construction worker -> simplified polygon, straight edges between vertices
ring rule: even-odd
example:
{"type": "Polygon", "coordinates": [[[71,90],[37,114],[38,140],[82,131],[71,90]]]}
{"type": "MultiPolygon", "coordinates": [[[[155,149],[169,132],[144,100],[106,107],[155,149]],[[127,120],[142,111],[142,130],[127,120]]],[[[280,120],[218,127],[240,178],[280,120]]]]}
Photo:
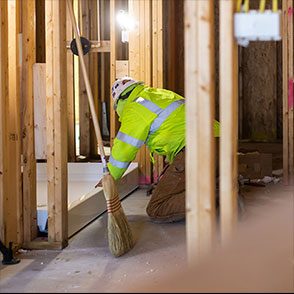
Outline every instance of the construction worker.
{"type": "MultiPolygon", "coordinates": [[[[143,82],[139,82],[129,77],[124,77],[116,80],[113,85],[112,90],[112,95],[114,102],[114,108],[118,115],[121,125],[118,134],[114,140],[108,164],[109,171],[116,181],[121,178],[131,162],[135,159],[137,153],[143,144],[145,143],[149,150],[151,159],[154,162],[152,154],[163,155],[170,164],[154,189],[146,211],[153,222],[173,222],[185,219],[185,99],[172,91],[145,86],[143,82]]],[[[215,137],[219,137],[219,123],[215,120],[215,137]]]]}

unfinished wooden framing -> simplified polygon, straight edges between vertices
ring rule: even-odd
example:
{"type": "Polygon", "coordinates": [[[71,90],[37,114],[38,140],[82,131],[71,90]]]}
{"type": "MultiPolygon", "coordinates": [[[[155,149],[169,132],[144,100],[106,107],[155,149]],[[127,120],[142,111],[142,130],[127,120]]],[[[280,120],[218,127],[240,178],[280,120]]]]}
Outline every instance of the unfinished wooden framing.
{"type": "MultiPolygon", "coordinates": [[[[152,86],[156,88],[163,88],[163,1],[161,0],[159,1],[153,1],[152,4],[152,86]]],[[[157,179],[164,167],[164,157],[156,155],[154,157],[155,162],[153,165],[153,183],[157,179]]]]}
{"type": "Polygon", "coordinates": [[[221,235],[223,243],[227,241],[236,229],[238,213],[237,207],[238,183],[237,175],[238,173],[237,148],[238,140],[238,50],[236,41],[234,37],[233,24],[233,17],[236,10],[236,1],[231,0],[225,1],[220,1],[220,89],[220,122],[221,126],[220,147],[220,205],[221,227],[221,235]]]}
{"type": "Polygon", "coordinates": [[[189,262],[194,262],[208,253],[215,244],[215,230],[216,226],[215,217],[215,207],[214,202],[215,196],[215,158],[214,133],[213,129],[214,117],[214,38],[213,1],[201,0],[203,1],[185,1],[185,74],[186,78],[185,82],[186,114],[186,212],[187,248],[189,262]]]}
{"type": "Polygon", "coordinates": [[[20,109],[20,65],[19,50],[20,40],[19,36],[20,30],[20,1],[1,1],[1,102],[0,107],[1,129],[0,150],[1,154],[0,159],[0,179],[1,185],[0,189],[1,205],[1,241],[7,245],[11,240],[17,248],[22,245],[23,239],[23,226],[22,195],[21,190],[22,186],[21,171],[21,132],[20,109]]]}
{"type": "Polygon", "coordinates": [[[22,132],[23,136],[23,197],[24,229],[24,242],[29,242],[37,237],[37,203],[36,198],[36,169],[34,129],[34,107],[33,84],[33,66],[36,61],[36,41],[35,37],[36,25],[35,19],[36,19],[35,0],[29,0],[27,1],[22,1],[22,39],[23,43],[22,46],[23,62],[22,66],[23,74],[22,90],[23,110],[23,128],[22,132]]]}
{"type": "MultiPolygon", "coordinates": [[[[67,109],[68,131],[68,161],[73,162],[76,160],[76,146],[75,123],[75,108],[74,85],[74,56],[71,51],[68,50],[67,53],[67,109]]],[[[66,11],[66,40],[73,40],[73,31],[69,15],[68,8],[66,11]]]]}
{"type": "Polygon", "coordinates": [[[66,80],[66,18],[63,16],[66,15],[66,1],[46,1],[46,8],[45,12],[46,20],[46,78],[47,116],[47,164],[48,186],[48,242],[56,244],[57,247],[62,248],[67,245],[68,236],[67,215],[68,217],[67,198],[67,160],[68,156],[67,149],[67,118],[63,113],[67,113],[66,92],[67,88],[63,80],[66,80]]]}
{"type": "Polygon", "coordinates": [[[293,4],[293,0],[283,0],[282,4],[283,26],[283,181],[285,185],[294,185],[294,127],[293,104],[293,10],[294,6],[293,4]]]}
{"type": "MultiPolygon", "coordinates": [[[[75,161],[75,125],[73,75],[73,56],[68,47],[73,35],[66,13],[66,1],[45,1],[46,43],[46,65],[36,62],[36,45],[35,0],[1,0],[0,5],[0,68],[0,94],[0,238],[6,245],[12,240],[17,247],[59,249],[65,247],[68,240],[67,161],[75,161]],[[39,243],[36,239],[37,232],[36,199],[36,163],[34,130],[33,69],[38,75],[41,85],[46,88],[47,135],[48,213],[48,241],[39,243]],[[46,80],[40,77],[45,65],[46,80]],[[23,154],[23,178],[21,168],[21,154],[23,154]],[[23,105],[22,116],[20,110],[21,97],[23,105]],[[22,14],[20,23],[20,10],[22,14]]],[[[185,0],[185,74],[187,138],[186,145],[186,170],[187,244],[189,261],[197,260],[211,250],[215,243],[215,213],[214,209],[215,172],[213,128],[214,112],[214,61],[213,0],[185,0]]],[[[109,78],[111,86],[117,76],[126,74],[153,87],[163,87],[163,0],[128,0],[129,13],[139,20],[139,25],[130,35],[128,58],[121,59],[120,32],[116,26],[115,15],[122,1],[110,0],[110,40],[97,41],[97,1],[77,1],[82,5],[82,27],[84,36],[91,39],[92,48],[88,56],[90,77],[95,99],[99,94],[106,99],[106,87],[98,88],[97,79],[103,81],[109,78]],[[98,77],[98,52],[110,52],[110,73],[104,72],[98,77]],[[92,36],[85,33],[91,27],[92,36]]],[[[235,0],[220,0],[220,115],[221,130],[220,159],[221,235],[223,243],[229,240],[237,225],[237,166],[238,94],[237,47],[233,34],[233,18],[235,0]]],[[[293,184],[294,169],[293,112],[293,0],[283,0],[283,126],[284,184],[293,184]]],[[[156,179],[163,168],[163,158],[155,156],[156,163],[152,166],[148,149],[144,146],[137,155],[141,174],[140,184],[149,184],[156,179]]],[[[87,106],[81,110],[88,140],[81,139],[83,153],[87,155],[96,153],[97,141],[90,139],[91,120],[87,106]]],[[[116,114],[110,106],[110,141],[112,145],[119,127],[116,114]]],[[[101,58],[102,69],[107,67],[107,58],[101,58]]],[[[87,98],[81,85],[79,97],[87,98]]],[[[45,50],[41,50],[41,59],[45,61],[45,50]]],[[[95,107],[98,112],[100,107],[97,99],[95,107]]]]}
{"type": "Polygon", "coordinates": [[[7,245],[5,228],[7,220],[4,214],[6,202],[7,188],[7,159],[5,154],[9,153],[7,151],[7,123],[6,125],[7,118],[7,114],[6,110],[7,106],[8,82],[8,59],[7,55],[8,51],[7,40],[8,36],[7,23],[7,1],[1,1],[0,4],[0,81],[1,79],[0,88],[0,93],[1,97],[0,102],[0,237],[1,241],[7,245]]]}
{"type": "MultiPolygon", "coordinates": [[[[114,82],[116,79],[116,66],[117,54],[116,50],[117,46],[116,34],[117,30],[116,27],[115,14],[116,8],[115,4],[115,0],[110,0],[110,64],[111,62],[110,69],[110,85],[112,86],[114,82]]],[[[113,144],[113,139],[114,141],[116,135],[119,128],[119,125],[117,116],[113,108],[111,106],[110,108],[110,141],[111,147],[113,144]]]]}

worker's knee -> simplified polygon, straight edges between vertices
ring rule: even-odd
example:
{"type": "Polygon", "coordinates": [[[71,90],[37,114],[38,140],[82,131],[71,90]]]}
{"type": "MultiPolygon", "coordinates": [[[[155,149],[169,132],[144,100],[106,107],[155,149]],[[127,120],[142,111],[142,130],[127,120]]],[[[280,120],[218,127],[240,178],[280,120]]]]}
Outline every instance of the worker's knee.
{"type": "Polygon", "coordinates": [[[168,222],[174,222],[183,220],[185,217],[185,193],[184,191],[181,193],[173,195],[168,195],[170,196],[164,199],[166,200],[161,199],[163,201],[159,201],[160,199],[157,199],[157,201],[150,201],[146,209],[146,214],[150,217],[151,221],[159,223],[168,222]]]}

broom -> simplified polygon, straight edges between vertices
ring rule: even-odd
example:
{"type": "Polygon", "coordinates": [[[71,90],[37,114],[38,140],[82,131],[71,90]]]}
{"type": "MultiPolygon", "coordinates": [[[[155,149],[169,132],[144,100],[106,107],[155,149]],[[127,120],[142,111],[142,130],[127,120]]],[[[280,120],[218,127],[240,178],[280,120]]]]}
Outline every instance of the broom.
{"type": "Polygon", "coordinates": [[[132,233],[126,216],[121,205],[117,189],[116,183],[113,177],[109,172],[105,158],[105,153],[100,129],[94,105],[93,97],[89,80],[85,64],[79,31],[74,14],[71,0],[67,0],[68,7],[71,20],[76,38],[76,42],[80,60],[80,62],[87,91],[90,108],[94,126],[96,137],[100,151],[103,167],[103,173],[102,184],[107,204],[108,216],[108,236],[109,248],[112,254],[117,257],[127,253],[134,245],[132,233]]]}

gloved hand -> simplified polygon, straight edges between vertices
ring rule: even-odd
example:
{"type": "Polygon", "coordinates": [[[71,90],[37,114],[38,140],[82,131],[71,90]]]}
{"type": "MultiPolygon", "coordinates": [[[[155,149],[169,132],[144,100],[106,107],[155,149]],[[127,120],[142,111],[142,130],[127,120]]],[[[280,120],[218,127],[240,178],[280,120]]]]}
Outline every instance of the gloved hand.
{"type": "Polygon", "coordinates": [[[95,188],[100,187],[102,187],[102,181],[103,177],[95,186],[95,188]]]}

